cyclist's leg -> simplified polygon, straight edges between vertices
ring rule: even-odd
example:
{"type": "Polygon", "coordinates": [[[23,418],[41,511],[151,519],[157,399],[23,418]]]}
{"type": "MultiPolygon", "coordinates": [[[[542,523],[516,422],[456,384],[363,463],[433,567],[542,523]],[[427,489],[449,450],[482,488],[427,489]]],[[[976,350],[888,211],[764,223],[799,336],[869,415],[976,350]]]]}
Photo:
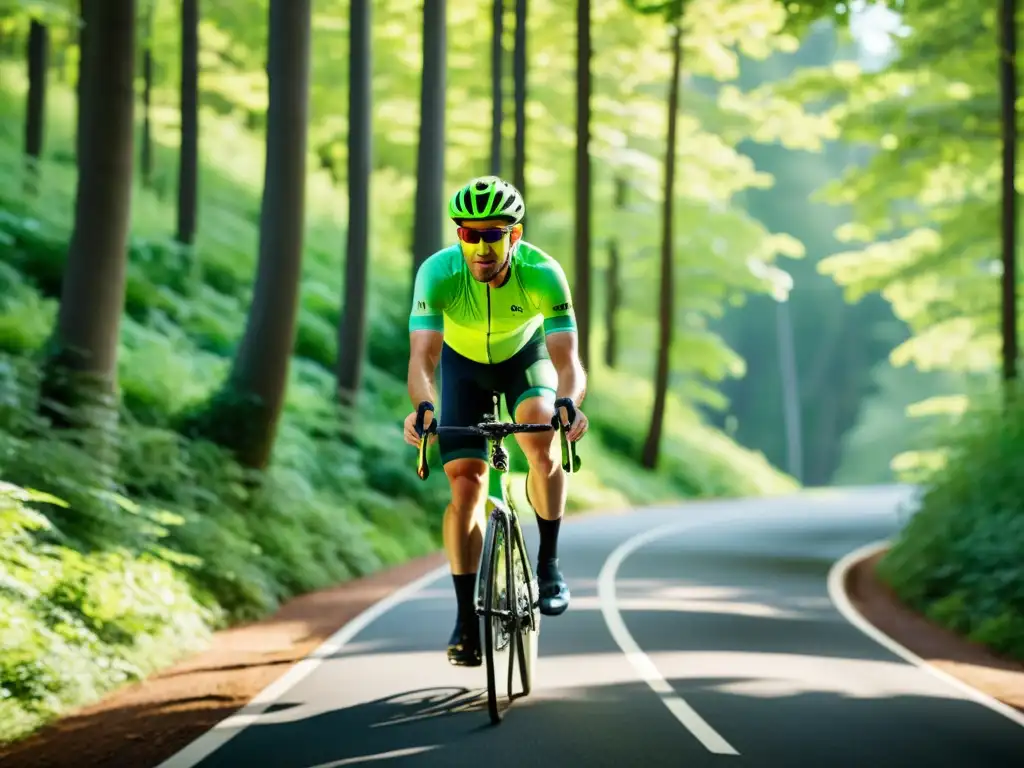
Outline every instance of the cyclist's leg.
{"type": "MultiPolygon", "coordinates": [[[[537,564],[541,612],[547,615],[558,615],[568,608],[570,596],[568,586],[559,569],[557,545],[561,519],[564,513],[566,498],[566,478],[560,464],[560,445],[557,431],[522,433],[515,436],[527,459],[529,467],[526,480],[527,498],[535,513],[540,537],[537,564]]],[[[554,403],[557,389],[557,376],[542,337],[537,337],[507,363],[505,394],[509,410],[518,423],[549,423],[554,415],[554,403]]]]}
{"type": "MultiPolygon", "coordinates": [[[[439,446],[442,462],[453,494],[444,514],[443,527],[444,545],[452,575],[457,605],[456,623],[448,647],[448,660],[457,665],[476,666],[481,663],[479,633],[474,608],[474,589],[482,545],[484,502],[486,498],[487,458],[487,444],[483,438],[468,436],[451,436],[439,434],[439,446]]],[[[474,363],[459,355],[445,344],[441,357],[441,402],[438,422],[442,426],[466,426],[477,423],[492,408],[489,392],[477,384],[474,363]]]]}

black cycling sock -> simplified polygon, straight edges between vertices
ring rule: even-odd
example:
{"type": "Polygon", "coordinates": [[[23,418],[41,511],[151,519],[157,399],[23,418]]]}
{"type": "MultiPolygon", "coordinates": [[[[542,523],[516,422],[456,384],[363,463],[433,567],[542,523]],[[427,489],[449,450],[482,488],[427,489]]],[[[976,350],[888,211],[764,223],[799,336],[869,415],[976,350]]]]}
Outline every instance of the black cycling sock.
{"type": "Polygon", "coordinates": [[[470,623],[475,616],[474,593],[477,574],[473,573],[452,575],[457,602],[458,617],[463,625],[470,623]]]}
{"type": "Polygon", "coordinates": [[[537,519],[540,542],[538,556],[538,563],[542,563],[557,557],[557,542],[561,519],[551,520],[544,519],[540,515],[535,513],[536,520],[537,519]]]}

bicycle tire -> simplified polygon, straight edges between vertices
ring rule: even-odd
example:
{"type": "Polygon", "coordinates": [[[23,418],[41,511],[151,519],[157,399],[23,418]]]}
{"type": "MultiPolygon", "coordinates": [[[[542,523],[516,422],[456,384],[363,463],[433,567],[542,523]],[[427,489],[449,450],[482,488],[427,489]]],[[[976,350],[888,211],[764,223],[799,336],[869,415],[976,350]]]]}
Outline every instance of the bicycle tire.
{"type": "MultiPolygon", "coordinates": [[[[494,513],[489,520],[482,561],[486,563],[486,581],[482,586],[483,592],[484,650],[487,684],[488,711],[492,724],[501,723],[502,715],[498,700],[495,654],[496,645],[495,628],[500,625],[501,619],[491,616],[492,611],[505,609],[502,605],[495,606],[495,599],[500,589],[499,578],[499,557],[504,557],[507,566],[508,556],[508,538],[506,530],[506,521],[500,513],[494,513]]],[[[504,569],[507,583],[508,567],[504,569]]],[[[515,638],[509,637],[509,643],[513,642],[515,638]]]]}
{"type": "Polygon", "coordinates": [[[512,549],[518,552],[518,569],[513,562],[512,573],[519,576],[515,583],[517,626],[515,641],[523,697],[530,695],[538,654],[541,617],[539,610],[539,597],[536,580],[530,564],[522,532],[517,519],[512,524],[512,549]]]}

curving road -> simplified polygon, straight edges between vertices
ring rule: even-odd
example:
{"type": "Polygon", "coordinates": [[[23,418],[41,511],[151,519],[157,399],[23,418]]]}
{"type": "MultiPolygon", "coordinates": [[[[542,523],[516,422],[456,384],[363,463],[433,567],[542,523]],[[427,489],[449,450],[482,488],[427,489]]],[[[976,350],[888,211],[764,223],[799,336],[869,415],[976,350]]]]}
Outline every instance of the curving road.
{"type": "MultiPolygon", "coordinates": [[[[969,698],[964,692],[886,649],[851,624],[830,597],[827,578],[834,563],[855,548],[892,535],[903,524],[897,507],[911,492],[901,486],[807,493],[785,498],[703,503],[571,520],[563,526],[559,554],[574,597],[566,615],[543,619],[535,691],[514,703],[499,727],[490,726],[486,712],[484,670],[449,667],[443,655],[455,608],[450,578],[444,569],[405,589],[335,636],[317,659],[302,662],[252,704],[162,764],[159,768],[228,767],[332,768],[353,765],[419,766],[657,766],[856,766],[925,764],[929,766],[1020,766],[1024,748],[1024,725],[969,698]]],[[[536,548],[536,528],[529,519],[525,526],[531,554],[536,548]]]]}

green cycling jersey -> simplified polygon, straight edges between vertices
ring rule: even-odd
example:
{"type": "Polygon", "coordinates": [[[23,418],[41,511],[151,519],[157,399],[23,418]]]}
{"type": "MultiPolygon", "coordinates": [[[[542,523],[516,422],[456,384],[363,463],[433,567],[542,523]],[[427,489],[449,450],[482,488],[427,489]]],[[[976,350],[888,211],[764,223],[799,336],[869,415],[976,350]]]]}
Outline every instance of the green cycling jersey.
{"type": "Polygon", "coordinates": [[[481,363],[496,363],[512,358],[542,327],[545,334],[577,330],[568,282],[560,264],[542,250],[524,241],[519,241],[514,248],[506,281],[499,289],[475,280],[467,266],[459,244],[440,250],[428,258],[417,272],[409,324],[410,331],[431,330],[443,332],[445,343],[462,356],[481,363]]]}

